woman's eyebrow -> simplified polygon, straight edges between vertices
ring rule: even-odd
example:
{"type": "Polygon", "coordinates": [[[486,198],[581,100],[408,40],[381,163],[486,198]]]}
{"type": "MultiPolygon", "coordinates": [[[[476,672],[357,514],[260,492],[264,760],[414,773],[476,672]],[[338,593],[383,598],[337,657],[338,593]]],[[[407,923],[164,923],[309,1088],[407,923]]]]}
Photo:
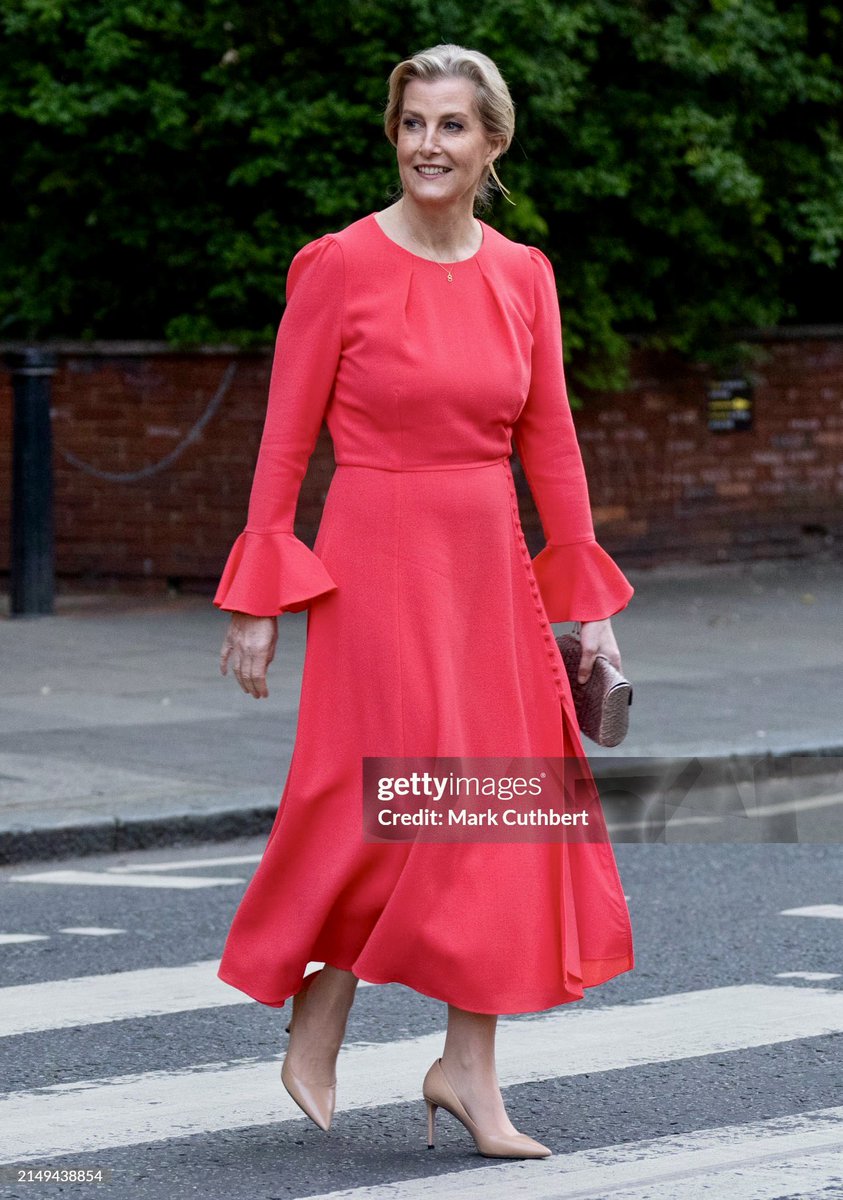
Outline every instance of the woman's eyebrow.
{"type": "MultiPolygon", "coordinates": [[[[457,112],[446,113],[442,114],[442,119],[453,117],[461,117],[466,120],[470,118],[465,113],[457,111],[457,112]]],[[[421,116],[423,115],[414,110],[409,109],[404,109],[404,115],[421,116]]]]}

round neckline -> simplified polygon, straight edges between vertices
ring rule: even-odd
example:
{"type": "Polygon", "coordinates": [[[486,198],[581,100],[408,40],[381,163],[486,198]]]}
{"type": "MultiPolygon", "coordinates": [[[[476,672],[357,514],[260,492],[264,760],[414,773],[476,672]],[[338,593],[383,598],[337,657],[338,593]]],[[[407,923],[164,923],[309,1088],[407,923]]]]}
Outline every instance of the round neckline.
{"type": "Polygon", "coordinates": [[[462,260],[455,260],[443,263],[438,260],[428,259],[409,250],[401,245],[388,235],[377,220],[377,213],[373,211],[370,215],[371,221],[386,242],[400,252],[418,261],[440,266],[462,266],[475,260],[480,256],[487,244],[487,226],[481,219],[477,218],[483,233],[482,241],[477,251],[472,255],[462,260]]]}

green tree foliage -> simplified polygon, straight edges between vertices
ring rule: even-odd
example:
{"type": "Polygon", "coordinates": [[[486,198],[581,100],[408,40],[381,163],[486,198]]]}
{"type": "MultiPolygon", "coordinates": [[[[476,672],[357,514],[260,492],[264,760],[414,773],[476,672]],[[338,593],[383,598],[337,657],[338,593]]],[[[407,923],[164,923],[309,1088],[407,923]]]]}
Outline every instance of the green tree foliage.
{"type": "Polygon", "coordinates": [[[557,266],[568,353],[586,383],[605,387],[624,382],[630,334],[645,344],[713,362],[734,354],[733,329],[809,320],[838,320],[843,232],[843,22],[839,5],[763,0],[488,0],[481,5],[455,0],[294,0],[4,0],[0,116],[7,167],[0,272],[0,337],[165,338],[178,345],[202,342],[271,343],[277,324],[287,263],[302,243],[390,203],[397,196],[394,154],[381,127],[388,74],[397,61],[428,45],[453,40],[493,56],[512,90],[517,112],[516,139],[498,169],[515,205],[499,196],[482,217],[511,237],[541,246],[557,266]]]}

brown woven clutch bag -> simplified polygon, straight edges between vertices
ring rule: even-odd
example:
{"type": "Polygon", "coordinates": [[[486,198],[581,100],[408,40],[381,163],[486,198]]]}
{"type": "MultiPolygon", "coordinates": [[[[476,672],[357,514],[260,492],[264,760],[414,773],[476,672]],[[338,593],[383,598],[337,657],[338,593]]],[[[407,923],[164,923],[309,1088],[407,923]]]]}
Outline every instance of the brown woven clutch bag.
{"type": "Polygon", "coordinates": [[[562,655],[571,687],[573,701],[581,731],[590,739],[601,746],[611,747],[619,744],[627,734],[633,689],[629,681],[600,653],[596,656],[590,677],[585,684],[579,684],[577,677],[582,650],[579,634],[580,622],[576,622],[574,632],[558,636],[555,641],[562,655]]]}

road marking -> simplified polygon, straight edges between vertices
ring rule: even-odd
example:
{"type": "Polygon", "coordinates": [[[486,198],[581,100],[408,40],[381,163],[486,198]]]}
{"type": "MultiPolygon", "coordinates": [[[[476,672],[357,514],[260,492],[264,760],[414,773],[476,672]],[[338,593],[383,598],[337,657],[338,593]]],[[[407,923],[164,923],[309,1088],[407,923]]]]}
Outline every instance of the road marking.
{"type": "Polygon", "coordinates": [[[64,927],[59,930],[60,933],[83,936],[109,936],[126,933],[126,929],[107,927],[87,926],[85,927],[64,927]]]}
{"type": "MultiPolygon", "coordinates": [[[[196,1010],[257,1003],[252,998],[216,977],[220,960],[214,959],[168,968],[153,968],[86,976],[0,988],[0,1037],[106,1023],[119,1020],[138,1019],[196,1010]]],[[[309,963],[306,975],[324,964],[309,963]]]]}
{"type": "Polygon", "coordinates": [[[16,1036],[21,1034],[105,1023],[250,1002],[250,998],[226,985],[216,977],[218,959],[171,968],[153,968],[6,987],[0,989],[0,1037],[16,1036]]]}
{"type": "Polygon", "coordinates": [[[843,919],[843,905],[825,904],[790,909],[781,911],[780,915],[791,915],[835,919],[843,919]]]}
{"type": "Polygon", "coordinates": [[[16,944],[41,940],[49,940],[49,935],[41,934],[11,933],[6,934],[0,933],[0,944],[16,944]]]}
{"type": "MultiPolygon", "coordinates": [[[[843,1144],[843,1106],[784,1117],[602,1147],[560,1155],[538,1162],[500,1163],[478,1170],[468,1169],[378,1186],[353,1188],[310,1196],[311,1200],[393,1200],[398,1195],[404,1200],[496,1200],[511,1197],[515,1200],[605,1200],[612,1197],[622,1200],[707,1200],[714,1195],[735,1200],[803,1200],[840,1181],[843,1144]]],[[[467,1147],[474,1145],[465,1133],[467,1147]]]]}
{"type": "Polygon", "coordinates": [[[134,876],[126,874],[120,875],[89,871],[68,869],[11,876],[11,882],[44,883],[49,884],[152,888],[167,888],[188,890],[222,885],[244,883],[244,879],[206,876],[142,875],[134,876]]]}
{"type": "Polygon", "coordinates": [[[189,859],[173,862],[159,862],[129,866],[114,866],[106,868],[109,872],[118,873],[153,872],[236,865],[260,862],[262,854],[232,856],[203,859],[189,859]]]}
{"type": "Polygon", "coordinates": [[[797,978],[809,981],[824,981],[841,977],[839,973],[819,972],[804,972],[792,971],[776,973],[775,978],[797,978]]]}
{"type": "MultiPolygon", "coordinates": [[[[502,1087],[723,1053],[843,1031],[843,992],[831,989],[755,984],[679,993],[616,1006],[587,1008],[565,1005],[546,1014],[499,1020],[498,1075],[502,1087]]],[[[179,1071],[166,1070],[77,1081],[6,1094],[0,1110],[0,1162],[20,1162],[93,1151],[305,1118],[279,1082],[280,1057],[267,1060],[251,1059],[201,1064],[179,1071]]],[[[442,1032],[396,1042],[344,1046],[339,1067],[343,1083],[337,1102],[339,1111],[418,1102],[420,1122],[424,1112],[419,1089],[426,1069],[441,1052],[442,1032]]]]}
{"type": "MultiPolygon", "coordinates": [[[[701,826],[718,824],[734,818],[746,820],[786,814],[797,815],[802,812],[843,805],[843,794],[835,793],[757,805],[746,805],[739,811],[727,811],[719,813],[672,815],[667,817],[666,822],[671,828],[682,826],[701,826]]],[[[610,834],[631,830],[647,828],[650,823],[647,819],[627,822],[611,821],[607,817],[607,825],[610,834]]],[[[671,804],[671,808],[679,808],[671,804]]]]}

